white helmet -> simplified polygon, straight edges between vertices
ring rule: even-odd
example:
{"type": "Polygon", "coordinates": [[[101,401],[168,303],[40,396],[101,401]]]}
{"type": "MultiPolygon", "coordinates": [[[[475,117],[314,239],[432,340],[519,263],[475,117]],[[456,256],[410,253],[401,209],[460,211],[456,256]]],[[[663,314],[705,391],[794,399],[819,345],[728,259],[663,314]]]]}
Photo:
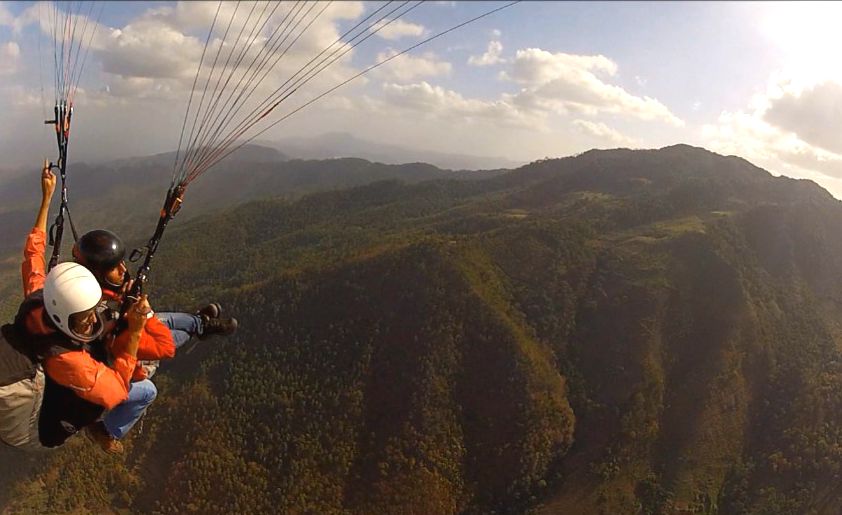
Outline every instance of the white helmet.
{"type": "Polygon", "coordinates": [[[70,322],[71,315],[87,311],[98,306],[102,296],[102,290],[94,275],[85,267],[77,263],[65,262],[57,265],[50,271],[46,278],[43,290],[45,308],[51,320],[61,331],[75,340],[85,342],[92,341],[99,337],[103,329],[102,319],[97,311],[96,315],[97,320],[93,332],[89,335],[81,335],[72,330],[70,322]]]}

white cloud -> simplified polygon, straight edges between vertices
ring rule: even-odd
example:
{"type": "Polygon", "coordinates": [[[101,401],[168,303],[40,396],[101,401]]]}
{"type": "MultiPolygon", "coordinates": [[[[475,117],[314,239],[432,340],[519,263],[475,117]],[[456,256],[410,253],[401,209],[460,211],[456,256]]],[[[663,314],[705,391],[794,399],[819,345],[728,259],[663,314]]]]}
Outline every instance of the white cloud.
{"type": "Polygon", "coordinates": [[[116,75],[109,80],[109,82],[104,93],[120,101],[150,100],[166,100],[179,101],[183,99],[183,92],[177,82],[165,80],[159,80],[143,77],[127,77],[116,75]]]}
{"type": "Polygon", "coordinates": [[[110,42],[107,50],[101,52],[103,70],[108,73],[124,77],[163,78],[184,78],[193,76],[202,54],[203,43],[196,38],[187,36],[170,25],[154,19],[144,19],[130,24],[121,29],[113,30],[109,36],[110,42]]]}
{"type": "Polygon", "coordinates": [[[616,144],[630,147],[639,145],[638,141],[625,135],[601,122],[595,122],[578,119],[573,121],[573,126],[582,133],[612,144],[616,144]]]}
{"type": "Polygon", "coordinates": [[[17,71],[20,59],[20,48],[16,42],[8,42],[0,45],[0,75],[12,75],[17,71]]]}
{"type": "Polygon", "coordinates": [[[393,108],[413,111],[424,117],[471,123],[480,120],[484,120],[515,127],[541,128],[542,116],[537,113],[524,113],[517,109],[506,96],[497,101],[488,101],[466,98],[456,91],[450,90],[424,82],[414,84],[404,85],[386,83],[383,87],[384,101],[393,108]]]}
{"type": "Polygon", "coordinates": [[[799,91],[787,90],[779,97],[769,99],[768,109],[764,113],[764,120],[786,131],[790,131],[806,142],[832,152],[842,153],[842,95],[842,84],[830,80],[799,91]]]}
{"type": "Polygon", "coordinates": [[[609,75],[614,75],[617,70],[617,65],[605,56],[599,55],[594,56],[559,53],[553,53],[537,48],[529,48],[517,51],[516,56],[511,68],[511,73],[507,75],[513,81],[528,86],[538,86],[571,75],[591,75],[598,73],[609,75]]]}
{"type": "Polygon", "coordinates": [[[506,61],[500,57],[503,49],[502,43],[499,41],[494,40],[490,41],[486,52],[480,56],[470,56],[468,60],[468,64],[474,66],[489,66],[504,62],[506,61]]]}
{"type": "Polygon", "coordinates": [[[376,33],[379,37],[392,41],[408,36],[417,37],[421,36],[425,33],[425,29],[423,25],[408,22],[399,19],[393,21],[385,20],[371,29],[373,31],[381,27],[376,33]]]}
{"type": "MultiPolygon", "coordinates": [[[[204,66],[210,68],[219,50],[218,68],[223,66],[233,46],[237,46],[232,63],[246,44],[252,44],[240,66],[245,69],[263,48],[268,48],[273,56],[265,62],[271,64],[289,47],[288,52],[279,63],[297,70],[314,55],[339,38],[336,21],[358,17],[363,11],[362,2],[340,2],[325,6],[322,14],[320,4],[299,10],[295,5],[281,5],[277,9],[261,2],[223,2],[221,6],[205,58],[204,66]],[[297,30],[275,31],[289,15],[296,24],[297,30]],[[255,34],[250,30],[259,26],[255,19],[263,20],[271,14],[271,19],[262,26],[262,33],[255,34]],[[225,43],[220,52],[223,35],[225,43]]],[[[106,49],[102,53],[105,71],[125,77],[162,78],[193,78],[200,61],[206,37],[205,33],[211,26],[219,4],[212,2],[179,2],[174,8],[164,7],[151,9],[121,29],[113,29],[106,49]]]]}
{"type": "MultiPolygon", "coordinates": [[[[418,119],[454,124],[485,124],[489,127],[507,127],[527,130],[533,133],[547,130],[550,125],[557,122],[550,118],[552,113],[581,118],[563,122],[577,134],[588,136],[583,141],[596,139],[610,144],[626,146],[641,146],[641,142],[625,135],[601,122],[581,119],[582,116],[592,117],[608,114],[646,121],[664,121],[673,126],[684,125],[664,106],[653,98],[633,96],[618,86],[610,85],[596,74],[610,77],[617,72],[617,64],[603,56],[585,56],[565,54],[553,54],[537,49],[517,51],[517,57],[501,75],[503,79],[519,84],[519,89],[490,99],[472,98],[458,91],[443,88],[425,81],[408,84],[397,84],[420,76],[441,74],[450,68],[435,67],[432,54],[423,55],[423,60],[408,60],[385,76],[395,80],[383,85],[381,99],[372,101],[368,107],[356,104],[349,108],[363,110],[376,109],[382,115],[413,112],[418,119]]],[[[395,53],[379,55],[380,60],[395,53]]]]}
{"type": "Polygon", "coordinates": [[[518,50],[509,72],[503,72],[501,78],[513,81],[523,86],[515,101],[524,109],[551,110],[566,114],[571,113],[592,116],[604,113],[610,113],[648,121],[653,120],[665,122],[678,127],[683,126],[684,122],[671,113],[669,109],[657,100],[646,96],[641,97],[632,95],[620,87],[606,83],[599,75],[612,77],[617,71],[617,64],[602,55],[590,56],[548,52],[537,48],[518,50]]]}
{"type": "MultiPolygon", "coordinates": [[[[307,64],[309,60],[340,37],[337,24],[340,20],[357,18],[363,11],[362,2],[342,2],[330,4],[313,4],[312,8],[296,9],[296,4],[282,4],[277,9],[263,2],[243,2],[239,4],[226,2],[222,4],[204,60],[197,88],[201,86],[213,69],[209,87],[224,83],[219,77],[233,77],[228,86],[230,92],[238,83],[239,77],[246,77],[243,87],[254,77],[249,86],[258,87],[242,112],[248,112],[272,93],[277,87],[307,64]],[[274,31],[288,14],[301,22],[297,32],[274,31]],[[246,44],[248,49],[238,68],[240,75],[233,68],[246,44]],[[261,62],[267,65],[258,74],[251,75],[261,62]],[[271,15],[267,24],[255,23],[255,19],[264,20],[271,15]],[[261,26],[263,32],[255,33],[251,30],[261,26]],[[252,63],[258,63],[249,71],[252,63]]],[[[211,26],[219,4],[211,2],[181,2],[172,7],[157,7],[149,10],[123,27],[110,31],[107,44],[98,52],[108,83],[107,93],[118,98],[161,99],[183,100],[191,89],[205,44],[206,32],[211,26]]],[[[350,75],[348,66],[353,50],[330,66],[295,96],[303,96],[350,75]]],[[[297,79],[304,77],[316,67],[315,63],[297,75],[297,79]]]]}
{"type": "MultiPolygon", "coordinates": [[[[423,77],[446,75],[450,73],[452,69],[452,65],[448,62],[440,60],[434,53],[429,52],[417,57],[409,54],[404,54],[396,57],[376,70],[375,72],[378,76],[387,80],[395,80],[404,82],[412,80],[416,78],[423,77]]],[[[395,56],[398,52],[394,50],[390,50],[377,55],[377,62],[381,62],[391,57],[395,56]]]]}
{"type": "Polygon", "coordinates": [[[722,112],[715,123],[702,126],[703,135],[711,148],[724,154],[740,155],[750,160],[757,160],[765,162],[774,161],[778,153],[785,148],[798,148],[798,142],[791,137],[787,138],[785,134],[763,121],[761,116],[754,114],[739,111],[737,112],[722,112]]]}
{"type": "MultiPolygon", "coordinates": [[[[213,34],[221,38],[229,22],[233,18],[230,30],[232,34],[245,24],[253,5],[255,8],[252,23],[255,18],[273,13],[272,20],[266,25],[270,27],[277,26],[295,6],[283,2],[277,9],[263,1],[256,2],[251,1],[233,2],[204,2],[182,1],[176,3],[174,8],[170,7],[152,8],[145,13],[145,17],[154,17],[171,24],[176,28],[206,32],[211,26],[215,16],[217,20],[213,34]],[[220,14],[216,15],[218,6],[220,14]]],[[[317,27],[326,20],[331,21],[358,18],[364,11],[364,3],[357,1],[332,2],[320,16],[318,21],[310,28],[317,27]]],[[[309,6],[299,12],[304,20],[309,20],[321,11],[322,6],[316,4],[313,10],[308,12],[309,6]]],[[[297,19],[293,13],[292,20],[297,19]]],[[[304,21],[301,26],[308,23],[304,21]]]]}

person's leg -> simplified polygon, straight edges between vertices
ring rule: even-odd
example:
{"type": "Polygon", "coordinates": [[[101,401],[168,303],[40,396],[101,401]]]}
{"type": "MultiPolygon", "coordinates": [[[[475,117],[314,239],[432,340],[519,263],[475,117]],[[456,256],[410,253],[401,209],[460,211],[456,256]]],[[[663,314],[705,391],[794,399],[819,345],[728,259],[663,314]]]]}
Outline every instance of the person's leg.
{"type": "Polygon", "coordinates": [[[139,419],[143,414],[148,406],[153,402],[157,395],[157,389],[152,381],[146,380],[131,383],[129,392],[128,399],[107,413],[103,420],[105,426],[111,436],[117,439],[123,438],[139,419]]]}
{"type": "Polygon", "coordinates": [[[170,328],[176,343],[176,349],[188,342],[191,336],[195,336],[202,340],[214,335],[231,335],[238,329],[238,321],[234,318],[219,318],[221,308],[216,304],[211,304],[199,310],[198,314],[192,314],[176,312],[163,312],[157,314],[158,318],[170,328]]]}
{"type": "Polygon", "coordinates": [[[164,312],[160,313],[156,313],[157,318],[163,322],[170,329],[177,349],[189,341],[192,336],[197,336],[201,334],[203,325],[201,317],[187,313],[171,312],[164,312]]]}

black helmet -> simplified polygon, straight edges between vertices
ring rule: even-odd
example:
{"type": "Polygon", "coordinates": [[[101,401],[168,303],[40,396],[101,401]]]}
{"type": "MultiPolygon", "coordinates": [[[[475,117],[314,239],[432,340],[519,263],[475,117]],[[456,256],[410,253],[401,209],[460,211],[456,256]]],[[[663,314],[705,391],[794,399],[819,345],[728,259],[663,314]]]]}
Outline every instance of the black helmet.
{"type": "Polygon", "coordinates": [[[91,270],[97,278],[102,282],[106,273],[120,264],[126,255],[125,247],[121,239],[112,232],[100,229],[88,232],[80,237],[73,249],[73,254],[76,261],[91,270]]]}

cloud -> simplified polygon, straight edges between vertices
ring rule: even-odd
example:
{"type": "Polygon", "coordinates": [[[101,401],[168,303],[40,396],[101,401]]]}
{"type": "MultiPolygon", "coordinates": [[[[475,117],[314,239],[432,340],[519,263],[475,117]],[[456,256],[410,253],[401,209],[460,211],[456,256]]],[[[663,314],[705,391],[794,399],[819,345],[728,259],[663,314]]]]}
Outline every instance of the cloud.
{"type": "Polygon", "coordinates": [[[16,73],[20,59],[20,48],[16,42],[8,42],[0,45],[0,75],[11,75],[16,73]]]}
{"type": "Polygon", "coordinates": [[[530,48],[517,51],[516,56],[511,68],[511,73],[507,75],[509,79],[521,84],[529,86],[538,86],[572,75],[580,76],[598,73],[613,75],[617,72],[617,64],[602,55],[593,56],[558,53],[554,54],[538,48],[530,48]]]}
{"type": "Polygon", "coordinates": [[[5,87],[2,90],[3,98],[12,106],[18,107],[37,108],[43,106],[42,99],[39,94],[33,91],[32,88],[28,88],[18,85],[11,86],[5,87]]]}
{"type": "Polygon", "coordinates": [[[142,77],[126,77],[117,75],[111,78],[103,93],[108,96],[120,101],[149,100],[181,100],[183,96],[180,88],[178,84],[171,81],[165,81],[142,77]]]}
{"type": "Polygon", "coordinates": [[[780,97],[771,99],[764,115],[765,120],[783,130],[792,132],[807,143],[835,153],[842,153],[842,95],[842,84],[831,81],[826,81],[800,91],[785,91],[780,97]]]}
{"type": "Polygon", "coordinates": [[[352,111],[358,108],[358,107],[354,100],[345,96],[338,95],[334,96],[328,96],[320,103],[320,107],[332,111],[352,111]]]}
{"type": "Polygon", "coordinates": [[[571,113],[592,116],[605,113],[615,114],[648,121],[657,120],[679,127],[685,123],[671,113],[669,109],[657,100],[646,96],[641,97],[632,95],[620,87],[606,83],[600,76],[614,76],[617,71],[617,64],[602,55],[594,56],[552,53],[536,48],[518,50],[509,71],[502,73],[501,78],[524,86],[515,101],[524,109],[551,110],[566,114],[571,113]]]}
{"type": "Polygon", "coordinates": [[[14,17],[5,6],[3,3],[0,3],[0,27],[5,26],[13,26],[14,21],[14,17]]]}
{"type": "Polygon", "coordinates": [[[421,36],[425,33],[425,29],[423,25],[407,22],[399,19],[393,21],[385,20],[372,28],[372,32],[383,26],[376,34],[380,37],[391,41],[403,38],[408,36],[417,37],[421,36]]]}
{"type": "MultiPolygon", "coordinates": [[[[76,29],[70,36],[78,43],[84,40],[84,45],[88,45],[92,48],[102,48],[106,42],[104,35],[108,33],[108,29],[96,21],[97,15],[103,7],[101,2],[89,2],[85,4],[79,3],[74,5],[65,3],[66,7],[62,8],[64,12],[72,7],[71,20],[76,29]]],[[[59,44],[61,44],[61,27],[64,22],[65,14],[61,14],[57,17],[53,14],[55,7],[55,2],[41,1],[32,4],[21,12],[17,17],[13,18],[10,24],[14,33],[19,35],[23,29],[31,25],[37,25],[40,29],[42,34],[49,40],[46,44],[52,46],[54,34],[54,25],[59,24],[59,44]]]]}
{"type": "MultiPolygon", "coordinates": [[[[598,121],[588,121],[582,118],[608,114],[646,121],[662,121],[674,126],[682,126],[683,122],[673,115],[663,104],[652,98],[635,96],[597,76],[611,76],[617,73],[617,64],[603,56],[554,54],[538,49],[520,50],[501,76],[504,80],[518,84],[521,88],[509,93],[501,93],[496,99],[472,98],[462,93],[423,81],[410,84],[399,84],[424,75],[432,76],[449,72],[450,68],[436,63],[434,54],[425,54],[421,59],[407,60],[384,76],[391,81],[382,86],[382,98],[374,101],[380,114],[411,111],[419,118],[446,123],[489,123],[493,126],[542,131],[546,131],[553,121],[550,117],[554,114],[579,118],[566,122],[578,133],[612,144],[627,146],[641,146],[639,142],[598,121]]],[[[500,47],[492,42],[489,53],[499,60],[500,47]]],[[[380,60],[395,52],[378,55],[380,60]]],[[[354,109],[367,110],[359,105],[354,105],[354,109]]]]}
{"type": "Polygon", "coordinates": [[[100,53],[104,72],[128,78],[133,77],[154,79],[169,78],[185,78],[193,76],[202,54],[203,44],[196,38],[187,36],[170,25],[154,19],[145,19],[130,24],[121,29],[114,30],[110,33],[108,49],[100,53]]]}
{"type": "MultiPolygon", "coordinates": [[[[375,72],[378,76],[387,80],[393,80],[405,82],[421,77],[446,75],[450,73],[452,69],[451,63],[439,60],[435,54],[430,51],[420,56],[416,57],[409,54],[404,54],[396,57],[376,70],[375,72]]],[[[381,62],[391,57],[395,56],[398,52],[392,49],[378,54],[377,58],[377,62],[381,62]]]]}
{"type": "MultiPolygon", "coordinates": [[[[52,28],[48,26],[51,17],[50,13],[52,12],[54,3],[50,2],[36,2],[22,11],[17,17],[12,16],[7,10],[6,12],[8,17],[6,25],[12,27],[14,34],[19,35],[24,28],[32,24],[39,24],[43,33],[52,37],[52,28]]],[[[4,26],[3,19],[4,17],[2,4],[0,6],[0,26],[4,26]]]]}
{"type": "Polygon", "coordinates": [[[582,133],[593,137],[599,140],[605,141],[614,144],[622,145],[630,147],[639,145],[638,141],[625,135],[601,122],[595,122],[578,119],[573,121],[573,126],[582,133]]]}
{"type": "Polygon", "coordinates": [[[833,141],[832,135],[822,134],[821,131],[839,131],[842,127],[832,116],[838,102],[842,102],[842,88],[838,83],[827,81],[811,84],[779,72],[769,78],[765,91],[750,98],[744,110],[722,112],[715,122],[701,127],[702,145],[720,153],[739,155],[776,174],[812,179],[831,189],[836,196],[842,198],[842,145],[833,141]]]}
{"type": "Polygon", "coordinates": [[[500,57],[503,49],[502,43],[495,40],[490,41],[486,52],[480,56],[470,56],[467,63],[472,66],[489,66],[504,62],[506,61],[500,57]]]}
{"type": "MultiPolygon", "coordinates": [[[[250,105],[244,113],[269,96],[277,87],[307,64],[312,58],[339,38],[338,21],[358,17],[363,11],[362,2],[342,2],[330,4],[314,4],[297,9],[298,4],[272,4],[260,2],[223,3],[201,2],[181,2],[172,7],[158,7],[148,10],[125,26],[108,32],[108,41],[98,53],[108,84],[106,93],[118,98],[164,99],[183,100],[191,89],[200,61],[203,65],[197,88],[213,73],[209,83],[210,89],[231,75],[228,92],[238,85],[240,76],[246,78],[239,86],[259,88],[248,101],[250,105]],[[203,60],[206,34],[216,15],[217,20],[203,60]],[[287,27],[299,26],[297,30],[276,30],[288,16],[292,22],[287,27]],[[248,48],[243,58],[239,60],[240,52],[248,48]],[[268,23],[256,22],[269,17],[268,23]],[[266,66],[256,72],[261,63],[266,66]]],[[[323,89],[350,75],[348,65],[354,52],[349,52],[307,85],[307,89],[323,89]]],[[[296,77],[301,78],[317,67],[314,63],[296,77]]]]}
{"type": "MultiPolygon", "coordinates": [[[[283,1],[277,10],[270,4],[278,4],[260,1],[222,2],[204,2],[182,1],[176,3],[174,7],[162,7],[150,9],[144,15],[151,16],[171,24],[176,28],[192,31],[198,28],[204,38],[215,17],[217,21],[214,27],[214,36],[221,37],[228,26],[228,21],[233,19],[230,30],[233,34],[250,21],[249,14],[253,12],[252,20],[272,14],[272,20],[266,26],[271,27],[278,25],[290,12],[292,21],[298,19],[294,13],[298,12],[301,19],[309,20],[322,10],[320,5],[315,5],[311,12],[307,6],[299,10],[283,1]]],[[[334,2],[327,6],[313,27],[318,26],[326,20],[333,21],[343,19],[356,19],[364,12],[364,3],[357,1],[342,2],[334,2]]],[[[301,26],[308,23],[304,21],[301,26]]]]}
{"type": "Polygon", "coordinates": [[[703,126],[702,131],[706,146],[720,153],[738,155],[768,169],[774,173],[797,177],[813,177],[817,174],[835,178],[842,178],[842,156],[813,146],[799,138],[796,134],[782,129],[765,121],[763,108],[752,112],[739,111],[721,113],[716,123],[703,126]]]}
{"type": "Polygon", "coordinates": [[[268,55],[267,63],[271,64],[289,49],[281,63],[291,62],[300,65],[305,54],[308,59],[339,38],[336,22],[343,19],[352,19],[362,14],[363,5],[359,2],[343,2],[326,5],[323,13],[319,4],[299,9],[294,5],[283,4],[275,8],[271,4],[259,2],[222,3],[204,2],[180,2],[174,7],[164,7],[151,9],[121,29],[113,30],[102,56],[105,72],[125,77],[162,78],[193,78],[202,56],[207,30],[213,26],[213,36],[209,42],[203,66],[212,67],[218,53],[217,67],[224,66],[233,46],[236,50],[228,64],[233,65],[242,49],[249,43],[249,49],[240,63],[244,69],[257,58],[258,65],[268,55]],[[267,23],[257,22],[271,16],[267,23]],[[261,57],[257,57],[262,49],[266,50],[261,57]],[[289,30],[283,28],[298,27],[289,30]]]}
{"type": "Polygon", "coordinates": [[[518,110],[505,95],[500,100],[490,101],[467,98],[455,91],[432,85],[423,81],[415,84],[403,85],[388,83],[383,85],[384,101],[394,109],[413,111],[424,117],[471,123],[479,120],[483,120],[515,127],[535,128],[542,123],[541,115],[534,113],[524,113],[518,110]]]}

